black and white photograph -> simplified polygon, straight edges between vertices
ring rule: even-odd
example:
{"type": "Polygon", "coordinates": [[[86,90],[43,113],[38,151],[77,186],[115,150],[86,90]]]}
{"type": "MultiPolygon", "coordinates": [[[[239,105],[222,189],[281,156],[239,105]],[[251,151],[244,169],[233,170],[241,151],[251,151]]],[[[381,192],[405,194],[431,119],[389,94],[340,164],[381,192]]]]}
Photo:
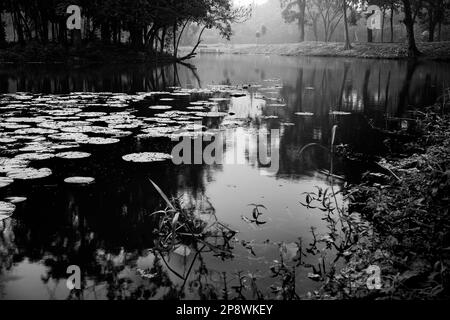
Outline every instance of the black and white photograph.
{"type": "Polygon", "coordinates": [[[314,302],[319,314],[322,304],[366,301],[450,301],[450,0],[0,0],[0,304],[20,300],[149,300],[169,316],[232,319],[244,316],[273,316],[283,311],[282,303],[301,311],[302,303],[314,302]]]}

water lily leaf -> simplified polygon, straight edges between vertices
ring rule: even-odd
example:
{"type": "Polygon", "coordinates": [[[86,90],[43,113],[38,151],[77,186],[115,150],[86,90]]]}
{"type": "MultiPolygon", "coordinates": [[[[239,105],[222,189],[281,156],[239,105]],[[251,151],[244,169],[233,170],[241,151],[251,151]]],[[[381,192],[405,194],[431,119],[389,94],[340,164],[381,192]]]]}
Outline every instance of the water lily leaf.
{"type": "Polygon", "coordinates": [[[21,168],[19,169],[13,170],[8,172],[7,175],[10,178],[20,180],[28,180],[39,179],[48,177],[52,175],[52,173],[51,169],[47,168],[36,169],[34,168],[21,168]]]}
{"type": "Polygon", "coordinates": [[[170,154],[154,152],[144,152],[142,153],[135,153],[126,155],[122,157],[123,160],[128,162],[141,163],[145,163],[158,162],[168,160],[173,158],[170,154]]]}
{"type": "Polygon", "coordinates": [[[315,113],[307,112],[299,112],[295,113],[295,115],[300,116],[313,116],[314,114],[315,113]]]}
{"type": "Polygon", "coordinates": [[[6,201],[11,203],[14,204],[18,204],[26,201],[28,199],[25,197],[8,197],[4,199],[6,200],[6,201]]]}
{"type": "Polygon", "coordinates": [[[14,180],[10,178],[6,177],[0,177],[0,188],[6,187],[13,183],[14,180]]]}
{"type": "Polygon", "coordinates": [[[80,159],[87,158],[91,156],[91,154],[86,152],[77,152],[73,151],[75,152],[64,152],[56,154],[57,159],[58,158],[67,159],[80,159]]]}
{"type": "Polygon", "coordinates": [[[153,106],[150,106],[149,109],[156,110],[167,110],[172,109],[172,107],[167,105],[157,105],[153,106]]]}
{"type": "Polygon", "coordinates": [[[95,182],[95,178],[91,177],[71,177],[64,179],[64,182],[69,184],[73,184],[86,185],[91,184],[95,182]]]}

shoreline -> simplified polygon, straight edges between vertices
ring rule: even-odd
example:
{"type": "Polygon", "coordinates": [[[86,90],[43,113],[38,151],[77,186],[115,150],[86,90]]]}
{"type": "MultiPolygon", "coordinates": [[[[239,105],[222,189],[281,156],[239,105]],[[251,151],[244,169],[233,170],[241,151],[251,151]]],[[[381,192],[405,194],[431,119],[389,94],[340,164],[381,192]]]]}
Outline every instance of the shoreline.
{"type": "MultiPolygon", "coordinates": [[[[126,45],[107,45],[99,43],[85,44],[79,47],[50,44],[44,45],[35,43],[24,45],[12,44],[5,48],[0,48],[0,66],[41,65],[66,65],[81,66],[115,64],[128,64],[157,63],[163,64],[181,62],[176,58],[167,53],[152,55],[142,49],[135,49],[126,45]]],[[[272,44],[203,45],[198,48],[197,55],[206,54],[260,55],[274,55],[294,57],[302,56],[311,57],[376,59],[399,60],[408,60],[406,45],[401,43],[354,43],[351,50],[342,50],[343,43],[303,42],[304,43],[272,44]]],[[[423,55],[417,60],[425,60],[450,62],[450,41],[448,42],[437,42],[431,43],[423,42],[417,44],[423,55]]],[[[179,52],[190,52],[192,47],[179,47],[179,52]]],[[[189,59],[183,62],[188,63],[189,59]]]]}
{"type": "Polygon", "coordinates": [[[128,64],[157,63],[163,64],[176,62],[178,60],[171,55],[164,53],[150,54],[143,49],[136,49],[126,45],[107,45],[99,43],[94,43],[84,44],[78,47],[65,45],[53,44],[53,43],[45,45],[37,43],[33,43],[22,46],[18,44],[11,45],[5,48],[0,48],[0,66],[48,65],[62,65],[80,67],[94,65],[121,64],[128,64]]]}
{"type": "MultiPolygon", "coordinates": [[[[411,59],[407,57],[407,49],[406,44],[400,43],[353,43],[353,49],[349,50],[343,50],[343,43],[329,42],[331,43],[317,42],[310,42],[283,44],[260,44],[214,45],[205,45],[199,48],[198,53],[235,54],[247,54],[270,55],[320,57],[341,57],[354,58],[377,59],[394,59],[398,60],[411,59]]],[[[421,42],[417,44],[423,55],[419,59],[423,60],[450,61],[450,42],[435,42],[431,43],[425,42],[421,42]]],[[[190,47],[183,47],[179,50],[190,50],[190,47]]]]}

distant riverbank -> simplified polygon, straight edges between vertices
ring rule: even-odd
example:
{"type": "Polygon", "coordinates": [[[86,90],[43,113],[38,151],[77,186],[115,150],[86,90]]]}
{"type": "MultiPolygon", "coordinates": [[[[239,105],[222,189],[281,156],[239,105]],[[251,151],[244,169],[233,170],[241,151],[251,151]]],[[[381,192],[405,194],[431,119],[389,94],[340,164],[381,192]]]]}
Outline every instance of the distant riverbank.
{"type": "MultiPolygon", "coordinates": [[[[175,58],[168,54],[151,54],[147,51],[133,48],[127,45],[106,45],[99,43],[86,44],[78,47],[50,44],[44,45],[36,43],[25,45],[13,45],[0,49],[0,65],[11,64],[56,64],[79,65],[135,63],[161,63],[176,62],[175,58]]],[[[343,50],[343,43],[305,42],[301,43],[279,44],[262,44],[258,45],[252,44],[224,45],[225,44],[199,46],[197,53],[236,54],[248,54],[298,56],[337,57],[384,59],[407,59],[407,49],[405,44],[395,43],[354,43],[352,50],[343,50]]],[[[422,58],[430,60],[450,61],[450,42],[437,42],[433,43],[419,43],[418,46],[423,54],[422,58]]],[[[179,47],[180,55],[192,51],[192,47],[179,47]]]]}
{"type": "MultiPolygon", "coordinates": [[[[220,45],[205,45],[199,48],[199,53],[218,53],[241,54],[258,54],[275,55],[298,56],[339,57],[369,58],[376,59],[407,59],[407,49],[406,44],[396,43],[354,43],[352,50],[343,50],[343,43],[305,42],[302,43],[278,44],[250,44],[228,45],[218,44],[220,45]]],[[[419,43],[418,46],[423,54],[423,58],[434,60],[450,61],[450,42],[436,42],[432,43],[419,43]]],[[[183,50],[190,50],[190,48],[184,46],[183,50]]]]}

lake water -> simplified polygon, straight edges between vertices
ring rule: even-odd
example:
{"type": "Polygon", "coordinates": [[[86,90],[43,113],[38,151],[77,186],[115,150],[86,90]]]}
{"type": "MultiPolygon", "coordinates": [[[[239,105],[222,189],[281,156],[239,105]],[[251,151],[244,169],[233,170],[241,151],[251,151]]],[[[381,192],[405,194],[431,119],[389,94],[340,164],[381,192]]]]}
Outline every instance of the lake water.
{"type": "MultiPolygon", "coordinates": [[[[433,103],[445,87],[450,86],[450,65],[442,63],[373,60],[224,55],[199,55],[191,64],[153,68],[149,66],[111,66],[70,69],[60,66],[0,67],[0,93],[13,95],[0,95],[0,118],[3,123],[23,123],[32,128],[40,127],[40,122],[89,121],[96,117],[118,115],[140,125],[111,145],[82,144],[72,150],[92,153],[90,158],[67,162],[57,158],[34,161],[29,165],[37,168],[48,167],[53,171],[52,176],[37,180],[16,181],[0,189],[0,200],[13,196],[27,197],[27,201],[17,204],[13,217],[0,221],[0,299],[65,299],[72,296],[66,285],[68,265],[78,265],[83,273],[83,299],[130,298],[172,298],[182,292],[184,298],[224,297],[225,282],[228,298],[239,296],[237,286],[242,275],[244,297],[255,298],[251,280],[255,278],[259,289],[266,297],[274,297],[282,279],[272,277],[271,267],[284,258],[291,267],[292,249],[300,237],[305,247],[313,240],[311,229],[320,237],[328,232],[322,210],[303,208],[304,193],[332,186],[338,190],[345,180],[328,178],[326,172],[330,167],[330,154],[319,148],[310,148],[300,156],[299,151],[310,142],[330,146],[332,127],[337,124],[336,145],[347,144],[357,151],[372,153],[383,152],[382,138],[371,127],[409,129],[408,110],[433,103]],[[226,144],[220,164],[173,164],[169,161],[140,165],[122,161],[122,155],[138,152],[170,152],[175,143],[166,137],[152,138],[138,136],[143,130],[153,128],[147,121],[165,110],[149,110],[149,106],[162,104],[190,114],[175,117],[174,124],[200,121],[208,132],[221,133],[226,144]],[[165,207],[164,202],[150,182],[149,177],[170,197],[179,198],[182,206],[210,225],[217,221],[238,232],[225,243],[221,240],[208,239],[206,249],[214,245],[224,250],[205,250],[195,255],[192,242],[186,244],[184,253],[171,251],[161,257],[155,253],[158,226],[152,213],[165,207]],[[275,170],[251,157],[266,147],[279,154],[275,170]],[[96,178],[95,184],[79,188],[63,182],[70,176],[87,176],[96,178]],[[213,102],[204,110],[223,113],[219,116],[195,115],[193,107],[198,100],[213,102]],[[166,93],[138,100],[143,93],[180,90],[174,87],[190,89],[179,95],[166,93]],[[260,225],[253,220],[251,204],[263,205],[260,225]],[[270,136],[268,145],[261,146],[254,137],[261,132],[270,136]],[[79,107],[85,112],[101,112],[96,115],[80,115],[81,109],[65,115],[58,111],[79,107]],[[95,94],[83,96],[80,92],[98,92],[104,101],[120,101],[114,109],[95,94]],[[248,145],[240,144],[245,138],[251,138],[248,145]],[[38,117],[38,121],[16,119],[38,117]],[[125,93],[123,97],[111,93],[125,93]],[[285,249],[280,258],[280,247],[285,249]],[[210,88],[211,92],[198,90],[210,88]]],[[[24,153],[24,146],[51,141],[48,133],[36,131],[29,140],[15,128],[2,126],[0,130],[0,159],[8,159],[24,153]]],[[[307,255],[302,259],[309,265],[296,268],[295,283],[297,293],[302,296],[320,287],[321,283],[307,277],[320,262],[321,255],[307,255]]],[[[352,182],[366,168],[334,158],[333,173],[352,182]]],[[[326,267],[334,260],[334,254],[331,250],[325,257],[326,267]]],[[[44,153],[57,153],[54,140],[44,153]]]]}

